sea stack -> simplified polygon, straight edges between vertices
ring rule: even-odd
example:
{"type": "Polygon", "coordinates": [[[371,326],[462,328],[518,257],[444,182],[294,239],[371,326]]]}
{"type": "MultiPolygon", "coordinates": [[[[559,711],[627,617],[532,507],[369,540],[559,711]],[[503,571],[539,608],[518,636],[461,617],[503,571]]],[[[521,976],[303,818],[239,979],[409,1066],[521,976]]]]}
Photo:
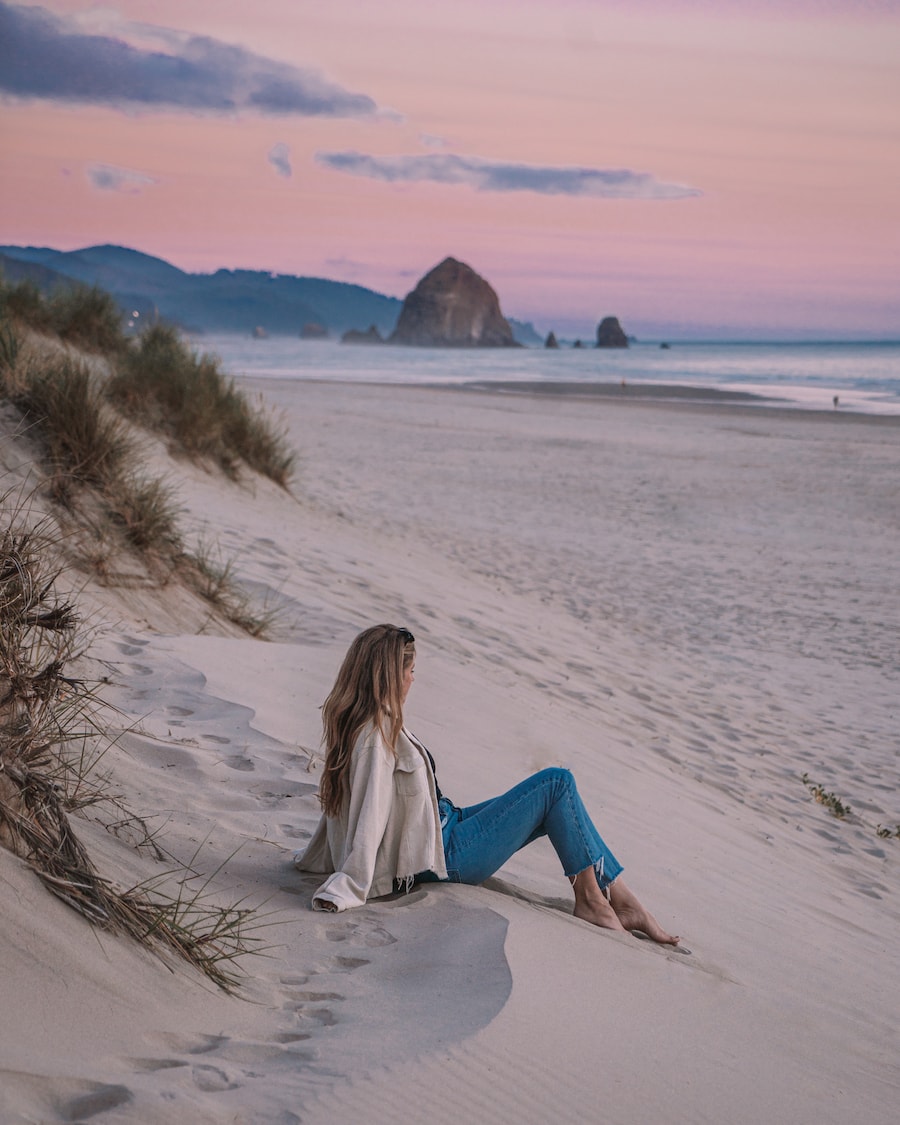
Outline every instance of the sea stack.
{"type": "Polygon", "coordinates": [[[598,327],[596,346],[600,348],[627,348],[629,344],[628,339],[616,317],[611,316],[603,318],[598,327]]]}
{"type": "Polygon", "coordinates": [[[446,347],[517,347],[510,325],[502,314],[497,294],[488,283],[466,264],[448,257],[422,278],[405,299],[396,327],[388,342],[395,344],[446,347]]]}
{"type": "Polygon", "coordinates": [[[545,349],[558,349],[559,345],[554,332],[550,331],[546,338],[544,345],[545,349]]]}
{"type": "Polygon", "coordinates": [[[378,330],[377,326],[373,324],[365,331],[357,329],[349,329],[342,334],[341,339],[341,344],[362,345],[379,345],[384,343],[384,339],[378,330]]]}

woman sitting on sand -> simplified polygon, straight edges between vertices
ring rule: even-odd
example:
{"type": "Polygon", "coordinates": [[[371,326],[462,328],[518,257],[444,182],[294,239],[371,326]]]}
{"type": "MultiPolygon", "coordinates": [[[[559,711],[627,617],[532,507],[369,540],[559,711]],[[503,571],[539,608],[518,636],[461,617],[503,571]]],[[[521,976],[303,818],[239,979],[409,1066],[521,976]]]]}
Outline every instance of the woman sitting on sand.
{"type": "Polygon", "coordinates": [[[410,630],[386,624],[364,630],[351,644],[323,710],[325,769],[318,796],[325,812],[307,848],[294,859],[298,869],[331,874],[314,894],[313,909],[339,911],[364,904],[368,898],[410,889],[417,882],[442,881],[479,884],[497,871],[515,852],[540,836],[548,836],[574,889],[574,916],[606,929],[640,931],[659,943],[676,944],[680,939],[666,933],[620,878],[622,868],[593,826],[568,769],[550,768],[538,772],[503,795],[471,807],[458,808],[438,789],[432,755],[403,727],[403,706],[414,678],[415,642],[410,630]]]}

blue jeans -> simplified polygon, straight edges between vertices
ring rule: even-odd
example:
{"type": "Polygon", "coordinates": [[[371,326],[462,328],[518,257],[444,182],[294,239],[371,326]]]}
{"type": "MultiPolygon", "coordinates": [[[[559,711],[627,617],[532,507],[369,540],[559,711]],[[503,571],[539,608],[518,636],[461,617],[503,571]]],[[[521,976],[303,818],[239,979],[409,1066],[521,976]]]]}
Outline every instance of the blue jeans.
{"type": "Polygon", "coordinates": [[[573,775],[566,768],[548,768],[531,776],[501,796],[466,808],[458,808],[446,798],[441,799],[444,850],[449,881],[478,885],[497,871],[514,853],[541,836],[549,837],[567,876],[573,876],[590,867],[594,867],[600,888],[608,886],[623,869],[595,828],[580,798],[573,775]]]}

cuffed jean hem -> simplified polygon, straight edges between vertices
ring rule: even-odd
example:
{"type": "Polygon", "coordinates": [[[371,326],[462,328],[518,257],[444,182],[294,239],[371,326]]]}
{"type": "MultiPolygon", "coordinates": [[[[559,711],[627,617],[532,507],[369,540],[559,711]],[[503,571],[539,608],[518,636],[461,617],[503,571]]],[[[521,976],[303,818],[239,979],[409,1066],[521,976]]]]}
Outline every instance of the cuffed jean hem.
{"type": "MultiPolygon", "coordinates": [[[[571,878],[589,868],[594,868],[599,886],[605,890],[623,869],[594,826],[583,804],[571,772],[565,769],[551,768],[536,773],[503,795],[470,807],[458,808],[444,797],[441,802],[442,831],[448,881],[477,884],[494,874],[517,851],[539,837],[548,836],[567,876],[571,878]]],[[[417,881],[432,881],[435,877],[418,876],[417,881]]]]}

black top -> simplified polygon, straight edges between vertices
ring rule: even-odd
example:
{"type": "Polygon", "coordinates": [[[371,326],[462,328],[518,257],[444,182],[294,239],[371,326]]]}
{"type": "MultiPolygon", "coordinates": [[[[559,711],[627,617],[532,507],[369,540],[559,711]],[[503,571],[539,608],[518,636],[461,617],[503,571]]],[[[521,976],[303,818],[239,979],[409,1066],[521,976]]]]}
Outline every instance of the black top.
{"type": "Polygon", "coordinates": [[[425,752],[430,763],[435,782],[437,799],[439,802],[442,798],[442,795],[440,787],[437,781],[435,761],[429,750],[422,744],[422,748],[425,752]]]}

